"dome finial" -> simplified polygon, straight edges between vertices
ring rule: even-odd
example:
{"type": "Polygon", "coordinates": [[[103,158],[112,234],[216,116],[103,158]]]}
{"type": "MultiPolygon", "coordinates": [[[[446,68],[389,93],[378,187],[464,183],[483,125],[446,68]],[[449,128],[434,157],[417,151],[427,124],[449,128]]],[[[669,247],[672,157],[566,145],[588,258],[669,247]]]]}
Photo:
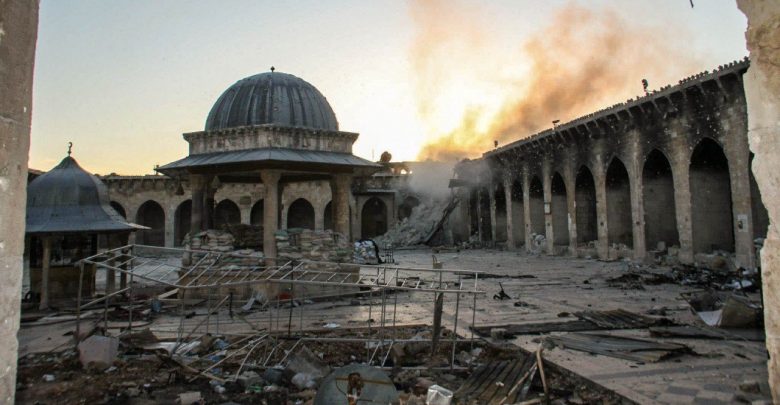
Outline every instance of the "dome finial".
{"type": "Polygon", "coordinates": [[[68,150],[67,152],[68,156],[71,156],[73,143],[72,142],[68,142],[68,150]]]}
{"type": "Polygon", "coordinates": [[[270,71],[273,72],[275,71],[275,67],[273,66],[271,66],[270,71]]]}

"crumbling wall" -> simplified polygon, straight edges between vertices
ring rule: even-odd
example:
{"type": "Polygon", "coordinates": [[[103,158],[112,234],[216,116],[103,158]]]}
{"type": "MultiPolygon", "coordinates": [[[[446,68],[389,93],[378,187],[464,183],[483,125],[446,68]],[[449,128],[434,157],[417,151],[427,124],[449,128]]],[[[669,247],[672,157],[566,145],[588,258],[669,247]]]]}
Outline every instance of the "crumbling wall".
{"type": "Polygon", "coordinates": [[[0,175],[0,267],[0,307],[2,311],[2,328],[0,332],[0,362],[3,366],[0,372],[0,402],[13,404],[16,386],[16,373],[18,341],[16,335],[19,327],[25,223],[26,191],[32,103],[32,80],[38,20],[38,1],[0,1],[0,96],[0,175]]]}
{"type": "Polygon", "coordinates": [[[780,153],[780,66],[777,62],[780,58],[780,4],[775,0],[737,0],[738,6],[748,18],[747,45],[751,59],[751,67],[744,78],[744,83],[747,100],[750,149],[756,154],[752,167],[770,219],[770,227],[761,254],[766,342],[770,357],[768,364],[769,380],[775,402],[780,402],[780,236],[777,225],[780,215],[780,162],[777,158],[780,153]]]}

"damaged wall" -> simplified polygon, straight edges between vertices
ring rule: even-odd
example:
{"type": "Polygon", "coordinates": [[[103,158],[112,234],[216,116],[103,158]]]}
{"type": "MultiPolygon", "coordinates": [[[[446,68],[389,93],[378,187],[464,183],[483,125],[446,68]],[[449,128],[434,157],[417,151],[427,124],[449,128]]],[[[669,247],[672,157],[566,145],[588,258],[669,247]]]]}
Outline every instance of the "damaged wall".
{"type": "MultiPolygon", "coordinates": [[[[766,235],[758,214],[754,223],[754,211],[763,209],[759,196],[750,187],[750,153],[747,140],[747,110],[742,80],[750,62],[745,60],[720,66],[714,72],[704,72],[682,80],[675,86],[666,86],[643,97],[599,111],[515,142],[484,154],[483,179],[510,176],[509,182],[520,182],[525,210],[526,250],[533,250],[528,241],[532,232],[546,236],[543,249],[550,254],[566,251],[565,246],[582,256],[590,256],[594,248],[599,257],[609,259],[628,257],[643,259],[649,255],[666,254],[664,249],[672,247],[683,263],[693,263],[696,256],[721,251],[734,253],[737,266],[752,268],[756,265],[754,239],[766,235]]],[[[505,218],[504,208],[490,217],[505,218]]],[[[494,221],[493,226],[508,226],[494,221]]],[[[512,206],[512,200],[502,206],[512,206]]]]}
{"type": "Polygon", "coordinates": [[[13,404],[16,387],[17,343],[17,332],[19,327],[22,277],[23,272],[22,259],[24,243],[27,171],[32,103],[32,83],[39,8],[38,1],[0,1],[0,95],[0,139],[0,206],[2,213],[0,217],[0,258],[2,322],[3,326],[0,332],[0,359],[3,366],[0,372],[0,402],[13,404]]]}
{"type": "Polygon", "coordinates": [[[749,137],[750,148],[755,154],[753,165],[755,176],[771,222],[768,234],[761,255],[766,342],[770,357],[768,362],[769,380],[775,402],[780,402],[780,245],[777,224],[780,219],[780,161],[776,158],[780,153],[780,81],[780,67],[777,63],[780,58],[780,20],[780,3],[774,0],[737,0],[738,6],[748,18],[748,29],[746,35],[747,45],[752,63],[752,67],[745,76],[745,91],[747,100],[749,137]]]}

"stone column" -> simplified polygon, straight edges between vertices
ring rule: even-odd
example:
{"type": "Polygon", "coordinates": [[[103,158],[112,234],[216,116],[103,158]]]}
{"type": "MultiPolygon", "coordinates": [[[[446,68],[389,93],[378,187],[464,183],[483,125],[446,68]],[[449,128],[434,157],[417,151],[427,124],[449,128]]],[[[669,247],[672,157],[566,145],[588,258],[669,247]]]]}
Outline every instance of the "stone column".
{"type": "Polygon", "coordinates": [[[552,206],[552,193],[551,189],[552,177],[550,165],[551,165],[550,158],[545,155],[542,165],[543,189],[544,213],[546,245],[547,255],[555,255],[555,238],[553,225],[552,206]]]}
{"type": "Polygon", "coordinates": [[[277,251],[275,239],[275,233],[278,229],[279,221],[279,180],[282,174],[278,171],[272,170],[263,170],[260,174],[265,190],[263,228],[263,249],[265,257],[270,259],[265,260],[268,266],[273,264],[277,256],[277,251]]]}
{"type": "Polygon", "coordinates": [[[334,230],[344,236],[348,242],[352,242],[352,236],[350,230],[350,202],[352,194],[351,188],[352,178],[352,174],[335,174],[331,180],[331,187],[332,201],[331,205],[333,212],[333,222],[334,230]]]}
{"type": "Polygon", "coordinates": [[[687,264],[692,264],[694,255],[693,248],[693,239],[691,218],[692,216],[692,206],[690,188],[690,146],[686,137],[679,133],[673,137],[672,152],[673,177],[675,197],[675,206],[680,246],[679,258],[680,262],[687,264]]]}
{"type": "Polygon", "coordinates": [[[495,182],[491,179],[489,183],[488,195],[489,199],[489,211],[491,227],[490,238],[491,236],[491,244],[495,244],[497,241],[497,210],[495,194],[496,194],[496,186],[495,182]]]}
{"type": "Polygon", "coordinates": [[[205,229],[203,225],[204,205],[206,179],[203,175],[190,174],[190,188],[192,193],[192,197],[190,235],[193,235],[205,229]]]}
{"type": "Polygon", "coordinates": [[[642,173],[643,167],[643,152],[639,142],[641,135],[638,131],[633,130],[629,132],[629,158],[627,170],[629,173],[630,201],[632,213],[632,218],[633,254],[635,259],[644,259],[646,255],[646,248],[643,199],[642,197],[643,183],[642,173]]]}
{"type": "Polygon", "coordinates": [[[510,170],[507,170],[503,177],[503,184],[505,197],[506,215],[506,231],[507,235],[506,244],[508,250],[512,250],[516,249],[514,238],[513,225],[513,207],[512,190],[513,178],[510,170]]]}
{"type": "MultiPolygon", "coordinates": [[[[738,267],[755,268],[755,262],[753,237],[754,231],[751,193],[750,186],[750,154],[747,135],[747,127],[738,126],[729,133],[724,143],[724,150],[729,163],[729,167],[734,237],[736,260],[738,267]]],[[[741,111],[746,114],[745,110],[741,111]]]]}
{"type": "Polygon", "coordinates": [[[606,189],[606,169],[600,152],[594,151],[596,153],[593,168],[593,175],[595,186],[597,220],[598,226],[597,231],[598,237],[597,250],[598,254],[601,259],[608,259],[609,254],[607,208],[606,189]]]}
{"type": "Polygon", "coordinates": [[[533,227],[532,229],[530,206],[530,200],[529,183],[530,185],[529,171],[527,165],[524,165],[522,169],[522,174],[523,206],[523,211],[525,227],[525,248],[526,252],[531,252],[532,244],[531,236],[533,227]]]}
{"type": "Polygon", "coordinates": [[[241,204],[239,205],[240,213],[240,218],[241,224],[249,225],[251,222],[251,212],[252,204],[247,205],[245,204],[241,204]]]}
{"type": "Polygon", "coordinates": [[[569,253],[573,256],[577,256],[577,231],[576,196],[576,175],[571,163],[575,160],[573,154],[569,154],[563,170],[564,171],[563,175],[566,188],[567,204],[567,222],[569,233],[569,253]]]}
{"type": "Polygon", "coordinates": [[[213,176],[207,176],[205,184],[204,191],[202,218],[202,226],[203,230],[213,229],[215,226],[215,196],[217,189],[213,184],[215,177],[213,176]]]}
{"type": "Polygon", "coordinates": [[[747,101],[748,115],[748,134],[751,150],[756,154],[753,162],[754,174],[770,219],[768,234],[761,252],[765,328],[767,349],[770,357],[768,364],[769,382],[775,404],[780,402],[780,236],[777,225],[780,218],[780,164],[777,157],[780,153],[780,83],[780,67],[777,63],[780,58],[780,49],[777,45],[780,34],[780,3],[773,0],[737,0],[738,6],[748,18],[747,47],[750,52],[751,66],[743,78],[747,101]]]}
{"type": "Polygon", "coordinates": [[[51,256],[51,236],[43,236],[42,239],[43,250],[42,255],[41,283],[40,288],[40,292],[41,296],[39,309],[44,310],[49,309],[49,300],[50,294],[49,287],[51,256]]]}
{"type": "Polygon", "coordinates": [[[0,378],[0,403],[13,403],[16,390],[16,374],[18,345],[17,332],[19,328],[25,225],[26,192],[32,101],[32,83],[38,20],[39,1],[0,1],[0,24],[3,34],[0,43],[0,125],[0,201],[2,212],[0,218],[0,295],[3,327],[0,331],[0,361],[4,365],[0,378]]]}
{"type": "Polygon", "coordinates": [[[164,246],[169,247],[174,247],[174,237],[175,219],[176,203],[171,203],[164,207],[165,212],[164,225],[164,246]]]}

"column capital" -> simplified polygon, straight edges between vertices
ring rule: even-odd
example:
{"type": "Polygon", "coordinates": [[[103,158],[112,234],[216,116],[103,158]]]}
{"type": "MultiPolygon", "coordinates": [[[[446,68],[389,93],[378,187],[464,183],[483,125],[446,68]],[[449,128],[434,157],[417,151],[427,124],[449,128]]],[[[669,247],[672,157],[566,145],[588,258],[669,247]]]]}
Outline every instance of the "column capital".
{"type": "Polygon", "coordinates": [[[342,173],[338,174],[333,174],[331,177],[331,181],[335,184],[340,187],[345,187],[343,186],[349,187],[353,179],[354,175],[350,173],[342,173]]]}
{"type": "Polygon", "coordinates": [[[199,174],[194,174],[190,173],[189,176],[189,185],[191,190],[195,190],[198,189],[203,188],[206,184],[207,179],[205,175],[199,174]]]}
{"type": "Polygon", "coordinates": [[[277,170],[261,170],[260,175],[261,179],[264,185],[273,184],[277,184],[281,177],[281,171],[277,170]]]}

